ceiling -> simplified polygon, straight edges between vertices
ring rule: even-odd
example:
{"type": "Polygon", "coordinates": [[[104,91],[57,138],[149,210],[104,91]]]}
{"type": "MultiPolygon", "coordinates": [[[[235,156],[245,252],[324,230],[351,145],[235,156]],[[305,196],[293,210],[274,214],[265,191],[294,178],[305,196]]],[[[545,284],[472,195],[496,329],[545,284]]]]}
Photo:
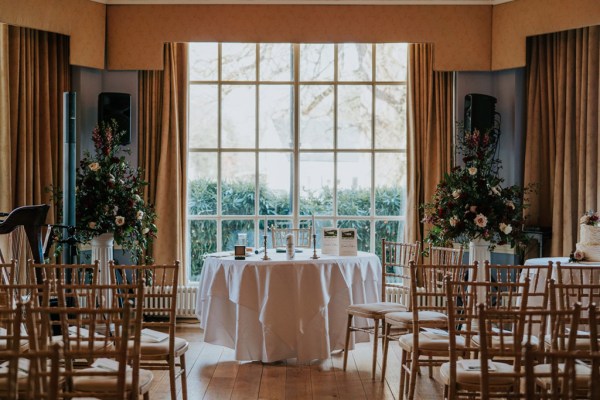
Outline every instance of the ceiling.
{"type": "Polygon", "coordinates": [[[111,5],[128,4],[132,5],[153,4],[251,4],[286,4],[290,5],[297,4],[330,5],[495,5],[509,2],[515,0],[91,0],[96,2],[111,5]]]}

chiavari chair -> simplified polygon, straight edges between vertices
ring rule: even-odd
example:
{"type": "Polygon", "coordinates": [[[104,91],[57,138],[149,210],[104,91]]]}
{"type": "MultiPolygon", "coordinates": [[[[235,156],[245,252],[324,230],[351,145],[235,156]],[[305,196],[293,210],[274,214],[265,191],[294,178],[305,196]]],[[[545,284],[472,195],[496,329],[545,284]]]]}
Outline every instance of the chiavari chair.
{"type": "MultiPolygon", "coordinates": [[[[457,282],[447,278],[445,282],[448,322],[449,327],[448,334],[448,361],[440,366],[439,380],[444,386],[444,396],[449,399],[481,397],[481,362],[478,356],[483,346],[483,340],[488,347],[503,348],[506,342],[505,338],[494,337],[490,338],[481,336],[482,330],[485,326],[485,321],[480,320],[479,309],[475,304],[481,304],[487,309],[503,314],[518,314],[521,310],[526,308],[529,285],[528,277],[524,282],[515,282],[505,283],[503,291],[496,291],[498,285],[493,282],[457,282]]],[[[520,343],[522,337],[514,337],[523,331],[516,330],[512,327],[504,326],[505,330],[512,334],[511,344],[515,339],[520,343]]],[[[512,372],[513,366],[499,362],[495,369],[501,372],[512,372]]],[[[494,381],[495,386],[512,386],[513,380],[494,381]]]]}
{"type": "Polygon", "coordinates": [[[57,314],[62,337],[63,357],[63,366],[60,376],[64,382],[61,397],[67,399],[82,397],[104,399],[136,399],[145,387],[144,398],[149,398],[148,390],[153,377],[151,372],[141,370],[139,366],[140,332],[143,301],[143,289],[141,285],[124,285],[64,284],[59,281],[57,285],[57,293],[59,297],[59,307],[30,307],[32,323],[40,326],[42,330],[51,331],[49,313],[57,314]],[[106,307],[107,302],[97,301],[82,307],[70,307],[60,306],[67,303],[65,295],[76,291],[85,285],[89,286],[86,294],[101,299],[100,292],[106,291],[114,295],[112,307],[106,307]]]}
{"type": "Polygon", "coordinates": [[[375,379],[377,364],[378,340],[380,334],[380,323],[382,326],[386,313],[409,310],[409,304],[410,290],[409,261],[418,261],[420,248],[420,243],[404,243],[387,241],[382,239],[382,254],[381,258],[382,274],[381,301],[373,303],[352,304],[347,309],[347,324],[343,363],[344,372],[347,366],[348,352],[350,345],[351,332],[365,332],[373,336],[372,375],[372,379],[375,379]],[[353,325],[353,318],[373,321],[373,325],[364,326],[359,322],[353,325]]]}
{"type": "Polygon", "coordinates": [[[142,283],[144,291],[144,312],[150,318],[144,318],[141,325],[142,329],[140,354],[142,367],[151,370],[167,370],[169,374],[170,387],[172,400],[176,400],[176,379],[181,376],[182,398],[187,400],[187,384],[185,354],[190,346],[187,340],[177,337],[176,331],[177,294],[179,267],[179,262],[163,265],[116,265],[110,262],[111,278],[112,282],[142,283]]]}

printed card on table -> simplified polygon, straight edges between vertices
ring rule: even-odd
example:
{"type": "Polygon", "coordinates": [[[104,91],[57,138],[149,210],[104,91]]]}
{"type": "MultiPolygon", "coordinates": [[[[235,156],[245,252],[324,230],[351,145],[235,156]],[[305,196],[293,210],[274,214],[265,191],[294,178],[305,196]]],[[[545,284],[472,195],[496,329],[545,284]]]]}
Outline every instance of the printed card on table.
{"type": "Polygon", "coordinates": [[[340,237],[339,242],[339,256],[357,256],[357,238],[356,229],[352,228],[341,228],[339,233],[340,237]]]}
{"type": "Polygon", "coordinates": [[[331,227],[328,228],[323,228],[322,235],[322,254],[333,255],[339,255],[339,229],[331,227]]]}

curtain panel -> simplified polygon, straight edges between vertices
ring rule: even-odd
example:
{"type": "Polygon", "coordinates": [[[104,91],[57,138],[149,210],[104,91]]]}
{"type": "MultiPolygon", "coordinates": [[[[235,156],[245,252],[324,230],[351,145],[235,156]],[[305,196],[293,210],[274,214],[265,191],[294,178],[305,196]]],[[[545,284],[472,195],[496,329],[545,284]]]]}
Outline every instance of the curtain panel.
{"type": "MultiPolygon", "coordinates": [[[[0,202],[5,212],[24,205],[48,203],[51,195],[45,190],[51,186],[60,187],[62,183],[62,106],[63,92],[70,91],[69,38],[63,35],[31,29],[4,25],[0,30],[0,51],[2,55],[0,65],[0,144],[3,154],[8,156],[2,161],[0,202]]],[[[51,209],[46,220],[50,223],[54,221],[54,213],[51,209]]]]}
{"type": "MultiPolygon", "coordinates": [[[[188,81],[188,45],[183,43],[166,43],[164,51],[164,71],[140,71],[139,76],[139,142],[138,155],[140,166],[145,170],[145,179],[149,182],[145,194],[145,200],[155,205],[157,217],[156,223],[158,230],[157,236],[150,251],[156,263],[172,263],[176,260],[181,261],[181,265],[185,267],[186,215],[187,101],[188,81]]],[[[186,276],[183,270],[180,276],[183,282],[186,276]]]]}
{"type": "Polygon", "coordinates": [[[600,68],[599,64],[600,42],[600,25],[533,37],[528,40],[527,53],[527,122],[525,152],[524,181],[526,185],[533,183],[539,186],[538,192],[530,196],[531,206],[528,210],[528,225],[552,227],[551,256],[567,256],[574,250],[577,240],[579,219],[586,210],[600,210],[600,191],[599,162],[600,142],[598,137],[600,129],[598,116],[600,112],[599,93],[600,68]]]}
{"type": "Polygon", "coordinates": [[[453,123],[452,119],[453,99],[453,76],[451,72],[438,72],[433,70],[433,44],[409,44],[408,77],[407,81],[408,91],[407,182],[407,206],[405,230],[405,242],[422,241],[428,232],[421,221],[422,217],[420,206],[425,202],[430,201],[438,184],[446,173],[452,168],[453,158],[453,123]]]}

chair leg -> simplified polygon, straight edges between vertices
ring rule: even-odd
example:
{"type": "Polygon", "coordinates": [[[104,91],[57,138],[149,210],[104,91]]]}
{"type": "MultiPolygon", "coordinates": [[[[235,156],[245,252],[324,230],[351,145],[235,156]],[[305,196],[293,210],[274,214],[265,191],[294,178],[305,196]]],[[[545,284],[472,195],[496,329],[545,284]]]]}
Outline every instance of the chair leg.
{"type": "Polygon", "coordinates": [[[383,338],[383,356],[381,374],[381,381],[385,381],[385,377],[387,365],[387,360],[389,343],[390,339],[389,338],[389,334],[391,330],[391,324],[387,323],[385,325],[385,330],[383,338]]]}
{"type": "Polygon", "coordinates": [[[410,400],[414,399],[414,395],[416,384],[417,373],[420,372],[419,359],[420,358],[417,350],[415,348],[412,354],[412,360],[410,370],[410,375],[408,395],[408,399],[410,400]]]}
{"type": "Polygon", "coordinates": [[[404,393],[406,389],[406,370],[405,366],[407,361],[407,352],[403,349],[401,349],[400,375],[399,400],[402,400],[404,397],[404,393]]]}
{"type": "Polygon", "coordinates": [[[375,379],[376,374],[377,360],[378,345],[379,327],[379,319],[375,318],[377,319],[374,319],[374,333],[373,346],[372,367],[372,379],[375,379]]]}
{"type": "Polygon", "coordinates": [[[176,379],[175,362],[175,358],[172,354],[169,357],[169,376],[170,384],[171,400],[176,400],[176,379]]]}
{"type": "Polygon", "coordinates": [[[433,360],[432,356],[429,356],[429,363],[428,367],[429,371],[429,378],[433,378],[433,360]]]}
{"type": "Polygon", "coordinates": [[[344,352],[343,363],[343,370],[346,371],[347,365],[348,354],[349,344],[350,335],[351,327],[353,317],[350,313],[348,316],[346,333],[345,342],[344,352]]]}
{"type": "Polygon", "coordinates": [[[187,371],[186,367],[185,354],[180,355],[180,368],[181,374],[182,396],[182,400],[187,400],[187,371]]]}

